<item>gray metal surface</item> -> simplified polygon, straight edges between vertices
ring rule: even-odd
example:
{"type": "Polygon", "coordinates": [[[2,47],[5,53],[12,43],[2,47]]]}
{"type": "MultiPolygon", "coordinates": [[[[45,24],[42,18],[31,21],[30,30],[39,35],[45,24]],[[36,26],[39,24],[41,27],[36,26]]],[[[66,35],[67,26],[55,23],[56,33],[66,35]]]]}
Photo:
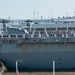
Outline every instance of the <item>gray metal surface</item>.
{"type": "Polygon", "coordinates": [[[7,68],[15,68],[15,61],[18,60],[22,60],[23,62],[24,63],[19,63],[19,68],[26,68],[24,69],[36,68],[37,70],[37,68],[41,69],[41,68],[45,69],[52,68],[52,61],[55,60],[56,62],[56,68],[65,68],[63,69],[68,68],[75,68],[75,63],[74,65],[75,61],[74,58],[75,60],[75,53],[73,52],[29,52],[27,53],[4,53],[0,54],[0,59],[2,59],[4,61],[7,68]]]}
{"type": "Polygon", "coordinates": [[[7,68],[15,68],[15,64],[16,60],[21,60],[24,62],[20,63],[19,61],[19,68],[32,69],[30,68],[36,69],[34,68],[39,69],[45,69],[52,68],[52,63],[54,59],[56,62],[56,68],[65,68],[63,69],[68,68],[75,68],[75,59],[74,61],[75,57],[75,43],[71,42],[63,43],[65,42],[61,43],[63,42],[54,43],[56,42],[52,43],[51,42],[47,43],[49,42],[43,43],[45,42],[41,43],[43,42],[39,43],[35,43],[36,42],[32,43],[23,43],[20,47],[19,49],[16,45],[3,45],[3,48],[1,48],[0,56],[0,60],[4,61],[5,64],[7,68]]]}

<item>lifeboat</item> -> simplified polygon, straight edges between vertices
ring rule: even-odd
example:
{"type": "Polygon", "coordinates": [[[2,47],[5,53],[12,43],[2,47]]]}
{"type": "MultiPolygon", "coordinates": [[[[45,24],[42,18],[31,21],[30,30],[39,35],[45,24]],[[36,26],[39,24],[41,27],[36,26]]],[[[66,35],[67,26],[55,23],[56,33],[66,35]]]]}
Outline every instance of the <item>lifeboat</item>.
{"type": "Polygon", "coordinates": [[[4,74],[5,71],[7,71],[7,69],[2,61],[0,61],[0,74],[4,74]]]}

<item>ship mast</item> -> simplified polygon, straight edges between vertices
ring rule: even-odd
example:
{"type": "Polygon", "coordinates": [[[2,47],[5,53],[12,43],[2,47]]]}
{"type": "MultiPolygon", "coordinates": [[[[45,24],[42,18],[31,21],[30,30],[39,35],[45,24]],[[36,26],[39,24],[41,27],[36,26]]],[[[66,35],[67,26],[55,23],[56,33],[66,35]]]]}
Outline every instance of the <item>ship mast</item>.
{"type": "Polygon", "coordinates": [[[3,20],[3,29],[5,35],[7,32],[7,24],[5,20],[3,20]]]}
{"type": "Polygon", "coordinates": [[[7,23],[11,21],[4,19],[0,19],[0,23],[3,23],[3,29],[5,35],[7,32],[7,23]]]}

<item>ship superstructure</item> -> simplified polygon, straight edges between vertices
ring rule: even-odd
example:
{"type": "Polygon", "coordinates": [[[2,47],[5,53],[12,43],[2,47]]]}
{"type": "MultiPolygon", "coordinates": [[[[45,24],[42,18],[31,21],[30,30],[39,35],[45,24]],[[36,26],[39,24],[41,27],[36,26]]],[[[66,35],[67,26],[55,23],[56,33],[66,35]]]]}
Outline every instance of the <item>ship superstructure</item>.
{"type": "Polygon", "coordinates": [[[75,63],[74,59],[75,55],[75,49],[74,51],[75,47],[75,20],[74,18],[66,19],[62,18],[64,19],[55,19],[51,21],[53,22],[47,23],[42,22],[34,23],[32,20],[30,23],[30,20],[24,21],[26,22],[25,25],[21,24],[20,23],[17,27],[17,25],[13,25],[12,27],[6,27],[5,23],[7,22],[3,22],[4,26],[4,28],[3,26],[4,31],[0,36],[0,60],[2,60],[5,64],[7,68],[15,68],[15,61],[17,60],[21,60],[24,62],[19,65],[19,68],[32,69],[30,68],[35,69],[45,69],[52,68],[52,61],[55,60],[56,62],[56,68],[75,68],[75,64],[73,63],[75,63]]]}

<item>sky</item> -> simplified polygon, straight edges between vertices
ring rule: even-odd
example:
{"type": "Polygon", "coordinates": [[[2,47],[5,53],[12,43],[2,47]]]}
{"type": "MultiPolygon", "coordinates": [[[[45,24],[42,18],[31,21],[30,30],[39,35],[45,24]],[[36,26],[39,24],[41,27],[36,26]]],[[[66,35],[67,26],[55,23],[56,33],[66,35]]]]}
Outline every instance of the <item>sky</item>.
{"type": "Polygon", "coordinates": [[[38,19],[41,19],[41,16],[45,19],[57,17],[61,16],[59,17],[66,16],[64,17],[69,16],[74,16],[75,6],[75,0],[0,0],[0,18],[9,18],[10,16],[10,19],[34,19],[34,13],[33,13],[35,10],[35,19],[37,19],[37,11],[38,13],[38,19]]]}

